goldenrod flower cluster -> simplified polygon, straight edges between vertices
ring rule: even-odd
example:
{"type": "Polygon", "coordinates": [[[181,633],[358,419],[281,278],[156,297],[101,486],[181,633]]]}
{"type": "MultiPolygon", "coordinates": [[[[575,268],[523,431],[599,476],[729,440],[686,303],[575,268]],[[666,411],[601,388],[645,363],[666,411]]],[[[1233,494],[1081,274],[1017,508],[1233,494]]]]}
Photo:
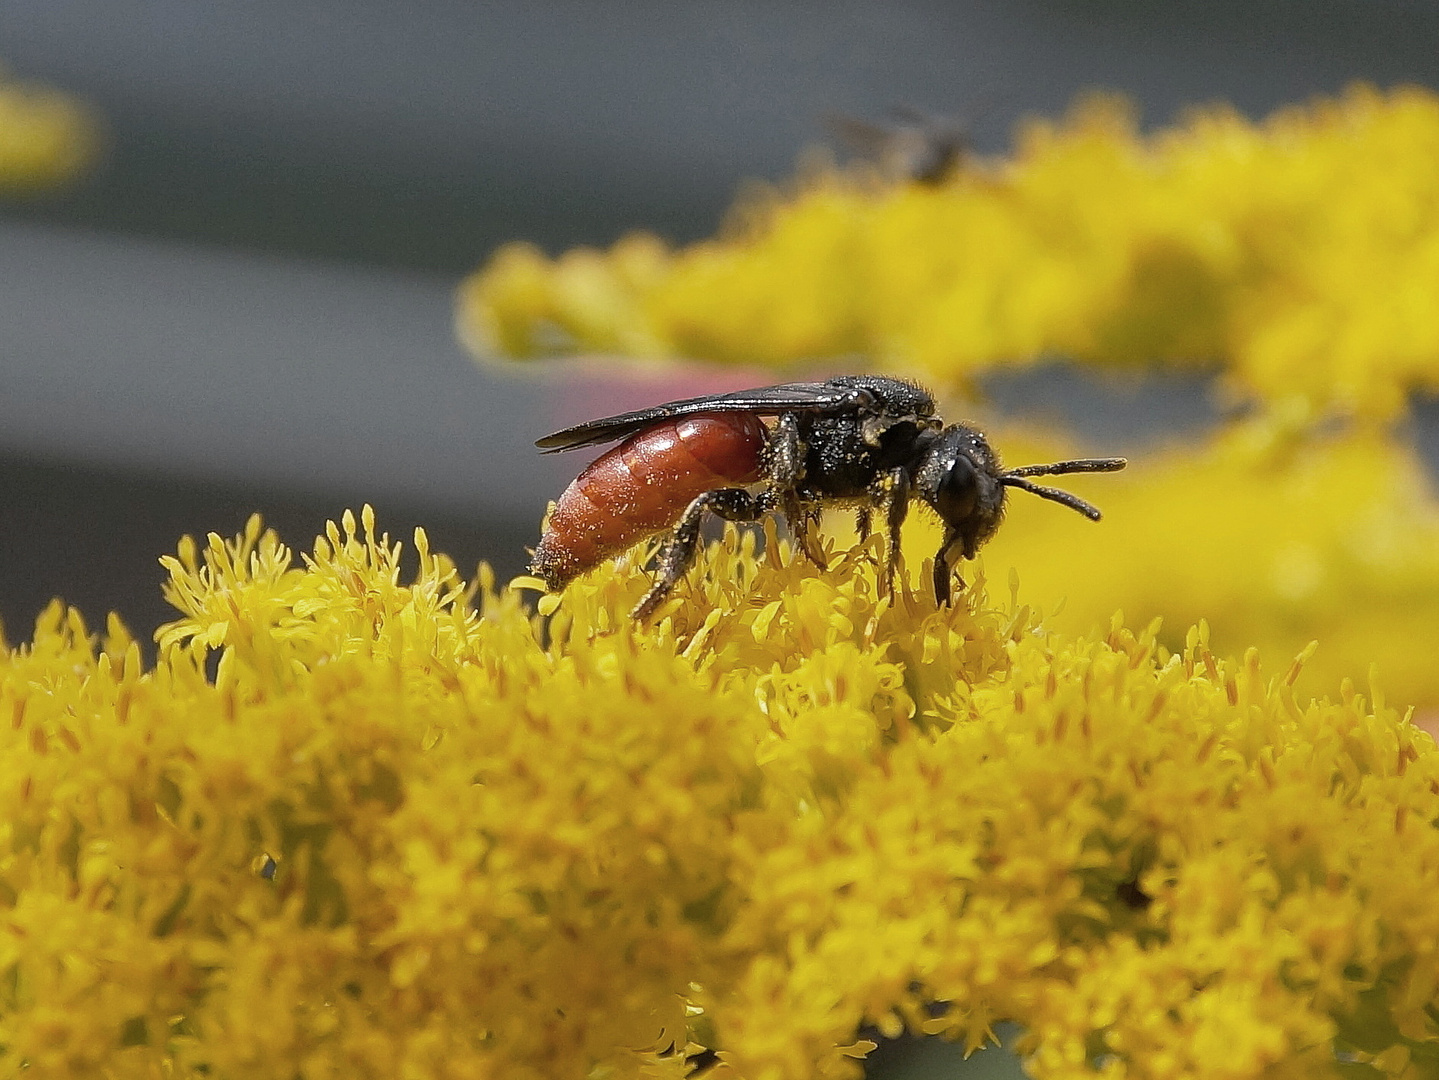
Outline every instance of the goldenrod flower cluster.
{"type": "MultiPolygon", "coordinates": [[[[824,356],[922,378],[941,392],[969,388],[979,374],[1059,356],[1109,372],[1207,364],[1255,408],[1214,435],[1137,455],[1128,474],[1072,483],[1107,513],[1099,528],[1014,494],[1008,523],[985,554],[992,572],[1016,566],[1037,603],[1064,606],[1053,625],[1077,634],[1105,624],[1117,607],[1142,620],[1162,615],[1171,634],[1207,617],[1223,652],[1258,644],[1267,654],[1291,654],[1318,637],[1313,687],[1366,676],[1372,662],[1400,700],[1439,709],[1439,680],[1429,643],[1439,619],[1439,506],[1397,421],[1410,391],[1439,389],[1439,96],[1413,88],[1381,93],[1358,86],[1338,99],[1283,111],[1256,125],[1220,108],[1196,112],[1182,125],[1143,137],[1116,99],[1090,99],[1061,124],[1030,124],[1007,161],[975,161],[940,185],[882,183],[860,171],[819,173],[788,195],[749,201],[726,236],[676,251],[647,236],[626,237],[606,253],[579,249],[550,260],[526,245],[507,246],[460,290],[460,330],[475,347],[519,356],[578,349],[790,365],[824,356]]],[[[977,421],[1012,465],[1120,448],[1045,443],[950,405],[945,415],[977,421]]],[[[913,526],[911,562],[937,547],[935,534],[913,526]]]]}
{"type": "Polygon", "coordinates": [[[987,369],[1058,355],[1106,366],[1162,363],[1222,366],[1237,390],[1273,400],[1298,399],[1314,410],[1393,417],[1411,388],[1439,389],[1439,322],[1432,317],[1439,272],[1439,97],[1417,88],[1383,94],[1359,86],[1338,100],[1284,111],[1257,125],[1224,108],[1199,111],[1181,126],[1143,138],[1117,98],[1091,98],[1062,125],[1031,123],[1011,160],[974,164],[943,185],[883,185],[853,173],[825,172],[788,197],[749,200],[730,235],[675,252],[650,235],[627,236],[606,253],[581,249],[551,260],[528,244],[504,247],[461,291],[460,329],[478,350],[520,355],[576,349],[780,364],[859,354],[881,369],[917,374],[950,388],[987,369]]]}
{"type": "Polygon", "coordinates": [[[856,1076],[869,1030],[933,1032],[978,1048],[1001,1018],[1022,1023],[1029,1068],[1040,1078],[1430,1076],[1439,1060],[1439,750],[1402,715],[1347,683],[1317,701],[1293,692],[1304,657],[1216,658],[1202,625],[1173,653],[1117,620],[1095,636],[1059,636],[1014,599],[994,601],[979,580],[952,609],[910,590],[879,598],[871,541],[816,572],[770,533],[765,557],[732,531],[645,629],[622,614],[647,586],[634,558],[593,571],[535,616],[484,570],[469,588],[417,532],[414,577],[368,513],[330,528],[301,563],[256,521],[232,542],[182,543],[166,592],[183,616],[162,630],[152,670],[116,619],[98,640],[57,604],[0,669],[0,1075],[50,1077],[518,1078],[677,1077],[717,1052],[714,1075],[766,1080],[856,1076]]]}
{"type": "MultiPolygon", "coordinates": [[[[1255,645],[1267,656],[1291,655],[1316,638],[1320,644],[1300,689],[1318,694],[1347,676],[1364,682],[1373,665],[1393,699],[1421,707],[1428,722],[1439,708],[1439,676],[1434,663],[1434,628],[1439,622],[1439,508],[1422,464],[1410,448],[1372,430],[1315,435],[1266,420],[1231,427],[1195,446],[1175,446],[1136,458],[1123,474],[1091,478],[1065,477],[1065,485],[1103,508],[1104,518],[1098,525],[1021,493],[1010,495],[1005,524],[980,556],[993,575],[1017,568],[1028,600],[1044,606],[1052,628],[1081,635],[1106,624],[1116,607],[1139,618],[1164,618],[1161,640],[1177,650],[1184,628],[1204,617],[1212,627],[1215,651],[1233,655],[1255,645]]],[[[1023,427],[998,425],[988,432],[1012,465],[1075,455],[1075,448],[1023,427]]],[[[938,549],[942,529],[927,514],[915,514],[904,539],[911,566],[938,549]]],[[[835,520],[826,528],[843,537],[844,521],[835,520]]]]}
{"type": "Polygon", "coordinates": [[[91,112],[73,97],[45,87],[9,80],[0,69],[0,191],[24,191],[52,186],[73,179],[90,165],[98,150],[98,126],[91,112]]]}

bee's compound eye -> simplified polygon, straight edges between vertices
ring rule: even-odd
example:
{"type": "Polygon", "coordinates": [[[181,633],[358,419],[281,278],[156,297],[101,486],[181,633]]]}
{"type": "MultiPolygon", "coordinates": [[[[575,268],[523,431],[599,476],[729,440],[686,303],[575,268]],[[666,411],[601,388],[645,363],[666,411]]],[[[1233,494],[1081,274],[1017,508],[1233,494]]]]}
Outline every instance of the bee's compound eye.
{"type": "Polygon", "coordinates": [[[976,465],[965,453],[956,454],[954,462],[944,473],[937,492],[935,507],[945,521],[954,524],[969,518],[975,511],[978,499],[978,481],[976,465]]]}

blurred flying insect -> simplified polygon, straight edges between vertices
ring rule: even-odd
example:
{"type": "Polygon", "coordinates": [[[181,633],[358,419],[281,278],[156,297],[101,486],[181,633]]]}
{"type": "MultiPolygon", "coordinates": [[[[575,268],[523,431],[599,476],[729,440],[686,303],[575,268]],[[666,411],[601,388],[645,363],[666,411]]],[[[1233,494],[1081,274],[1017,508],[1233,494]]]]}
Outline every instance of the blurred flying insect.
{"type": "Polygon", "coordinates": [[[890,122],[874,122],[844,114],[831,114],[825,117],[826,127],[853,153],[874,163],[887,178],[896,182],[910,182],[926,185],[940,184],[957,174],[972,149],[972,141],[968,125],[953,118],[929,114],[906,106],[895,106],[889,110],[890,122]]]}
{"type": "Polygon", "coordinates": [[[784,516],[802,552],[822,568],[826,559],[814,533],[823,509],[841,504],[858,508],[860,537],[868,536],[873,512],[881,514],[888,540],[881,587],[892,590],[903,522],[915,497],[936,512],[947,528],[934,560],[933,587],[937,603],[949,604],[957,560],[973,558],[1002,522],[1006,487],[1021,488],[1099,521],[1101,511],[1072,493],[1032,483],[1030,477],[1123,469],[1123,458],[1080,459],[1004,470],[981,432],[962,424],[945,426],[929,393],[913,383],[880,376],[839,376],[823,382],[792,383],[688,399],[581,424],[544,437],[535,445],[550,453],[624,440],[590,464],[560,495],[533,556],[531,570],[556,592],[578,575],[656,533],[673,530],[660,552],[654,584],[632,613],[641,622],[653,614],[693,562],[705,515],[751,523],[774,511],[784,516]]]}

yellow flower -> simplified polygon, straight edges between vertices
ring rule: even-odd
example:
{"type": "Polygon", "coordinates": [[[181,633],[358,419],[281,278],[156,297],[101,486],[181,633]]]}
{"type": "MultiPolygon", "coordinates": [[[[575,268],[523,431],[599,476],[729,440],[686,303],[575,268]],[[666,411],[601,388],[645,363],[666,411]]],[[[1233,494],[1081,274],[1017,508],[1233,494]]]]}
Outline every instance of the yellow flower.
{"type": "Polygon", "coordinates": [[[647,587],[638,552],[576,580],[544,621],[483,571],[471,587],[417,534],[414,578],[368,512],[331,527],[299,564],[256,520],[235,540],[182,545],[167,590],[181,617],[163,630],[152,670],[115,619],[98,640],[58,604],[0,670],[0,1076],[682,1077],[685,1054],[717,1050],[729,1075],[757,1078],[856,1076],[862,1025],[936,1033],[980,1047],[997,1020],[1020,1022],[1035,1076],[1340,1076],[1336,1050],[1393,1077],[1435,1058],[1439,923],[1439,749],[1403,716],[1345,684],[1312,701],[1294,693],[1302,659],[1266,674],[1253,650],[1237,663],[1213,655],[1201,625],[1174,651],[1114,620],[1090,635],[1055,632],[1020,602],[988,599],[980,577],[949,610],[910,590],[879,598],[872,540],[816,572],[771,533],[759,557],[752,536],[729,531],[645,628],[623,614],[647,587]]]}
{"type": "Polygon", "coordinates": [[[460,289],[461,333],[476,351],[520,355],[592,350],[781,365],[859,354],[881,369],[923,376],[946,388],[967,386],[979,372],[1057,355],[1100,366],[1217,365],[1238,392],[1271,401],[1299,398],[1316,411],[1385,419],[1400,413],[1409,389],[1439,390],[1439,325],[1430,315],[1439,279],[1439,96],[1407,88],[1386,95],[1358,86],[1339,99],[1279,113],[1257,126],[1222,108],[1198,112],[1178,127],[1143,138],[1118,98],[1083,101],[1062,125],[1030,124],[1010,161],[978,161],[941,185],[876,185],[872,177],[830,171],[787,193],[751,199],[731,234],[673,252],[653,237],[629,236],[608,253],[580,249],[551,261],[529,246],[507,246],[460,289]]]}
{"type": "Polygon", "coordinates": [[[98,125],[91,111],[71,96],[47,88],[8,80],[0,71],[0,191],[22,191],[48,187],[73,179],[91,165],[99,149],[98,125]]]}
{"type": "MultiPolygon", "coordinates": [[[[1139,623],[1161,615],[1172,635],[1205,617],[1225,651],[1256,645],[1267,655],[1290,655],[1321,639],[1305,690],[1365,677],[1373,662],[1399,701],[1439,708],[1439,678],[1426,647],[1439,611],[1439,506],[1397,424],[1412,390],[1439,390],[1439,170],[1439,96],[1425,90],[1353,88],[1339,98],[1281,111],[1257,125],[1222,107],[1195,112],[1176,127],[1142,136],[1122,100],[1092,97],[1060,123],[1030,123],[1009,160],[975,160],[942,185],[878,184],[870,174],[831,172],[747,204],[735,227],[718,239],[671,251],[653,239],[629,238],[609,253],[571,252],[552,263],[530,250],[504,249],[462,288],[462,321],[473,347],[528,355],[573,347],[787,366],[820,357],[864,357],[872,367],[926,380],[942,392],[973,389],[980,374],[1057,357],[1111,372],[1178,365],[1216,369],[1223,394],[1259,403],[1246,417],[1234,409],[1218,434],[1144,455],[1126,475],[1087,483],[1108,518],[1102,530],[1019,497],[987,560],[1002,572],[1013,564],[1050,608],[1066,603],[1051,626],[1086,633],[1120,607],[1139,623]],[[646,251],[644,274],[625,269],[646,251]],[[484,320],[505,331],[480,334],[484,320]]],[[[909,537],[912,567],[939,544],[934,534],[915,527],[909,537]]],[[[1014,462],[1025,439],[1000,430],[991,439],[1014,462]]],[[[1032,461],[1054,454],[1053,438],[1032,461]]]]}
{"type": "MultiPolygon", "coordinates": [[[[982,554],[982,562],[995,580],[1017,571],[1030,596],[1043,599],[1049,627],[1067,633],[1090,633],[1118,610],[1144,619],[1163,618],[1165,644],[1178,650],[1185,627],[1207,619],[1220,652],[1239,652],[1253,644],[1266,656],[1292,656],[1316,638],[1321,645],[1305,669],[1302,692],[1319,694],[1347,677],[1362,683],[1375,664],[1392,698],[1432,714],[1439,708],[1439,679],[1434,671],[1431,628],[1439,622],[1439,508],[1415,450],[1370,429],[1311,434],[1269,418],[1232,425],[1194,445],[1175,446],[1138,458],[1122,474],[1066,478],[1066,485],[1102,508],[1105,518],[1098,525],[1017,492],[1008,498],[1005,524],[982,554]]],[[[985,426],[1009,465],[1077,456],[1074,445],[1012,423],[985,426]]],[[[903,540],[912,569],[939,549],[942,529],[930,514],[915,513],[903,540]]],[[[841,537],[852,535],[843,519],[826,524],[841,537]]]]}

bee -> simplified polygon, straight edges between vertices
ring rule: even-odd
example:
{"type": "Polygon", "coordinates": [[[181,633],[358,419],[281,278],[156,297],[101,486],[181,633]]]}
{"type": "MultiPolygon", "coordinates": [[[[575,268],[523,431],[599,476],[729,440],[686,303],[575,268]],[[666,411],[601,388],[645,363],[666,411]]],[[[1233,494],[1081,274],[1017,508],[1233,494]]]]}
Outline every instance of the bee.
{"type": "Polygon", "coordinates": [[[886,177],[895,182],[911,182],[927,186],[939,185],[953,178],[964,165],[972,150],[972,138],[967,125],[955,119],[926,113],[906,106],[893,106],[890,111],[890,123],[876,123],[846,114],[831,114],[825,117],[826,127],[852,152],[873,162],[886,177]]]}
{"type": "Polygon", "coordinates": [[[946,527],[934,560],[933,587],[937,603],[949,604],[957,561],[973,558],[1002,522],[1007,487],[1020,488],[1099,521],[1100,510],[1071,493],[1033,483],[1031,477],[1124,469],[1123,458],[1077,459],[1005,470],[981,432],[964,424],[944,425],[931,395],[913,382],[860,374],[698,397],[583,423],[541,438],[535,444],[549,454],[621,440],[582,471],[559,497],[533,556],[530,570],[556,592],[580,574],[649,537],[670,530],[657,561],[655,582],[631,614],[642,622],[654,613],[694,561],[703,520],[709,515],[734,522],[754,522],[773,512],[784,516],[801,552],[822,568],[826,560],[815,533],[824,508],[854,506],[862,540],[878,513],[886,533],[887,547],[880,587],[892,590],[903,524],[913,499],[931,507],[946,527]]]}

